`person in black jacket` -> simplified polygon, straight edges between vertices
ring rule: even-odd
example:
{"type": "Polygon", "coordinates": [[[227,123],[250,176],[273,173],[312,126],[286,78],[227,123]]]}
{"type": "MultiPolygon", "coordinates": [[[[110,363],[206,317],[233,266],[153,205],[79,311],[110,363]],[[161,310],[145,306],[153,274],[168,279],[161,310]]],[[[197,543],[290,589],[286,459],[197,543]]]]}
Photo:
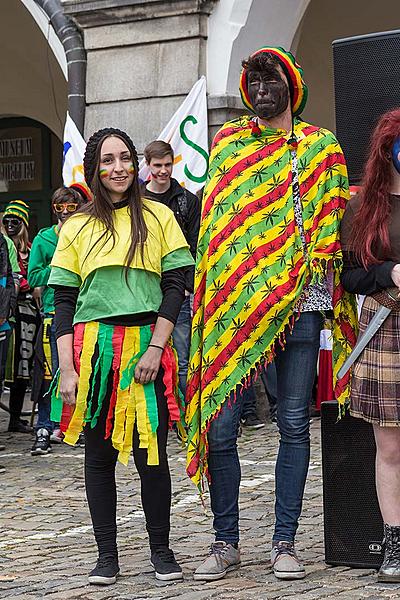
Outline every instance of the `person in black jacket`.
{"type": "MultiPolygon", "coordinates": [[[[174,153],[171,145],[163,141],[157,140],[148,144],[143,152],[151,173],[151,179],[142,189],[142,194],[146,197],[161,202],[170,208],[174,213],[176,218],[189,245],[193,258],[195,258],[200,223],[201,205],[197,196],[180,185],[176,179],[172,178],[174,159],[174,153]]],[[[186,384],[190,347],[191,325],[191,306],[190,295],[194,289],[194,267],[186,269],[186,296],[173,332],[173,342],[178,355],[179,371],[179,385],[182,395],[186,395],[186,384]]]]}

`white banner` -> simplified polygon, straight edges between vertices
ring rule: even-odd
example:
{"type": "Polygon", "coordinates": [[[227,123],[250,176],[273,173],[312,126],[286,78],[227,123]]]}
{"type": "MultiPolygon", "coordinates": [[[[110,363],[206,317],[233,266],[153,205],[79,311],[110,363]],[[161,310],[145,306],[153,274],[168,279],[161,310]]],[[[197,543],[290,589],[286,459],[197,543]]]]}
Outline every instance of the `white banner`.
{"type": "MultiPolygon", "coordinates": [[[[174,163],[173,176],[183,186],[194,193],[204,186],[208,168],[208,132],[206,86],[206,80],[203,75],[194,85],[184,101],[172,117],[157,139],[170,143],[174,152],[174,163]]],[[[150,172],[143,158],[139,166],[139,177],[146,182],[150,177],[150,172]]]]}
{"type": "Polygon", "coordinates": [[[86,144],[75,123],[67,113],[64,131],[63,169],[62,170],[63,181],[65,186],[69,186],[74,183],[80,182],[84,182],[83,160],[86,144]]]}

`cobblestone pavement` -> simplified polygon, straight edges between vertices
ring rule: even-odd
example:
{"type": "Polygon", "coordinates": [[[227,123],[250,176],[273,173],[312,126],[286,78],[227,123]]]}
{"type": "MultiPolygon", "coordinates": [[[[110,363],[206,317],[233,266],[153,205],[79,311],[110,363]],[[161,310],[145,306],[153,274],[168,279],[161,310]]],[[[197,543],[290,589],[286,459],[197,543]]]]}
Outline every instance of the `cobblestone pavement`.
{"type": "Polygon", "coordinates": [[[242,567],[223,580],[211,583],[194,582],[191,574],[201,558],[206,556],[208,545],[212,539],[211,516],[204,513],[193,486],[184,473],[184,455],[173,435],[168,444],[173,483],[172,533],[171,544],[184,570],[184,582],[163,585],[156,581],[150,565],[146,534],[140,502],[138,477],[133,467],[118,467],[119,512],[119,549],[122,574],[116,585],[104,588],[86,585],[86,575],[95,563],[96,553],[84,491],[83,470],[84,450],[63,445],[53,447],[53,453],[45,457],[31,457],[29,452],[32,441],[27,434],[6,434],[6,413],[0,411],[0,443],[6,445],[6,450],[0,453],[0,463],[7,469],[0,476],[2,481],[0,499],[0,599],[26,600],[45,598],[49,600],[162,600],[174,599],[185,600],[251,600],[335,598],[353,600],[363,599],[400,598],[400,586],[377,585],[375,572],[371,570],[356,570],[345,567],[329,567],[324,563],[322,517],[322,500],[319,419],[312,424],[312,457],[297,545],[307,569],[307,579],[295,582],[277,581],[273,575],[268,561],[273,519],[274,462],[277,446],[277,431],[270,423],[262,430],[243,433],[239,442],[242,465],[241,507],[242,567]]]}

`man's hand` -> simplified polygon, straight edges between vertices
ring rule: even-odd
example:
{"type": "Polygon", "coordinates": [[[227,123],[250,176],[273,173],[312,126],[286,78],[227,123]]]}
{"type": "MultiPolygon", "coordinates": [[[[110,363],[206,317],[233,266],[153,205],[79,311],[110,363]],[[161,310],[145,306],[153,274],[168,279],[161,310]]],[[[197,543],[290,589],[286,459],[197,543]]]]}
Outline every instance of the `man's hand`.
{"type": "Polygon", "coordinates": [[[74,369],[60,371],[60,394],[63,402],[69,405],[76,405],[76,400],[77,388],[79,380],[79,376],[74,369]]]}
{"type": "Polygon", "coordinates": [[[161,348],[155,347],[150,346],[144,353],[138,362],[135,371],[135,383],[145,384],[155,380],[159,369],[163,350],[161,348]]]}

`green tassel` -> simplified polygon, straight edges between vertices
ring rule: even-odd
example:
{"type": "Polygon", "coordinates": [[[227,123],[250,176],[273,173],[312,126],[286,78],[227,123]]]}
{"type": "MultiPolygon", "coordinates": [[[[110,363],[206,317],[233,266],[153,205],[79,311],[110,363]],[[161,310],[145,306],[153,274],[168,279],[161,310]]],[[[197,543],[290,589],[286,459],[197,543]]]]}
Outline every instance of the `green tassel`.
{"type": "MultiPolygon", "coordinates": [[[[114,326],[104,326],[106,329],[102,332],[103,338],[103,347],[101,356],[100,375],[100,386],[98,398],[97,409],[91,420],[91,429],[96,426],[107,390],[108,385],[108,381],[112,367],[113,355],[113,347],[112,342],[114,330],[114,326]]],[[[100,329],[102,326],[100,323],[100,329]]],[[[100,339],[100,332],[99,337],[100,339]]]]}
{"type": "Polygon", "coordinates": [[[51,410],[50,419],[54,422],[59,423],[61,420],[63,406],[63,402],[59,393],[60,370],[58,368],[52,380],[48,390],[43,397],[50,396],[51,410]]]}
{"type": "MultiPolygon", "coordinates": [[[[146,407],[152,432],[155,433],[159,425],[158,414],[157,400],[155,391],[154,382],[149,382],[148,384],[144,384],[143,388],[145,393],[146,407]]],[[[140,351],[141,355],[147,350],[152,336],[152,333],[150,327],[142,327],[140,333],[140,351]]]]}

